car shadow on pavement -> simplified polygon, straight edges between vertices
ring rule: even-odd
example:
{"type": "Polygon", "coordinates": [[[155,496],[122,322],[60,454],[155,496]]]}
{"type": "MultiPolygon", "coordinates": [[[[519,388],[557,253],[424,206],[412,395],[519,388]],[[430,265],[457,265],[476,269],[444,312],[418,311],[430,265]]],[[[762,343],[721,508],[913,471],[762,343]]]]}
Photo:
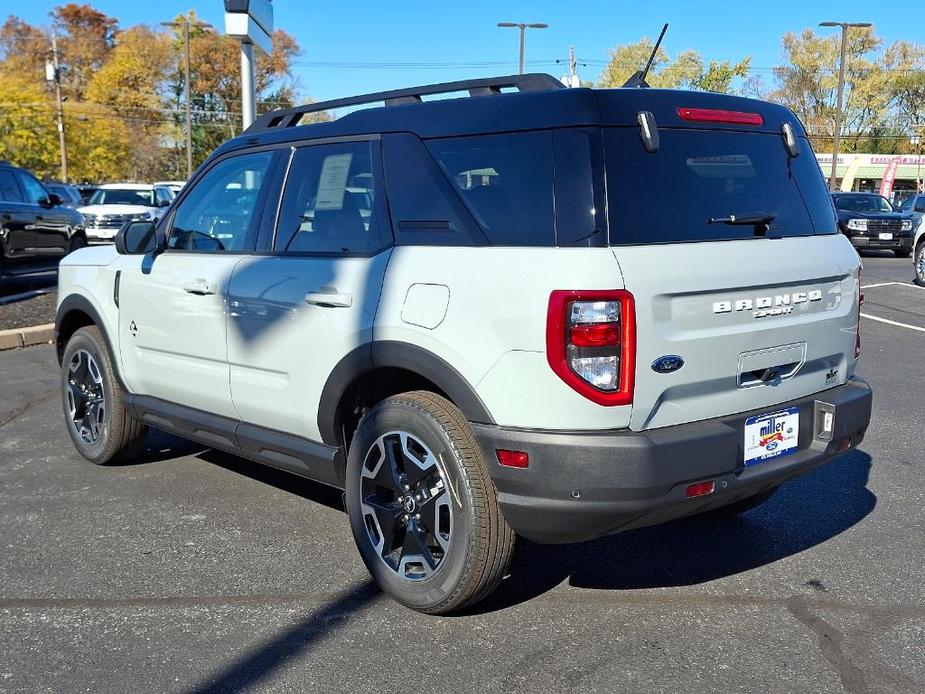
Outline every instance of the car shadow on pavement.
{"type": "Polygon", "coordinates": [[[784,484],[772,498],[754,510],[732,518],[695,516],[578,544],[566,545],[539,545],[520,539],[510,573],[494,595],[473,609],[480,613],[511,607],[548,591],[566,580],[575,588],[621,590],[689,586],[730,576],[778,561],[823,543],[857,524],[875,508],[876,496],[866,487],[872,460],[869,454],[856,450],[800,478],[784,484]]]}
{"type": "Polygon", "coordinates": [[[310,501],[344,512],[343,492],[326,485],[231,454],[213,449],[205,449],[197,455],[199,459],[252,479],[275,487],[283,491],[300,496],[310,501]]]}
{"type": "Polygon", "coordinates": [[[251,691],[277,670],[309,651],[334,633],[340,625],[371,605],[381,596],[373,581],[369,579],[343,591],[335,598],[313,612],[307,617],[280,631],[264,642],[258,644],[204,678],[200,684],[189,690],[190,694],[225,693],[251,691]]]}
{"type": "MultiPolygon", "coordinates": [[[[870,514],[877,504],[876,496],[867,488],[872,459],[866,452],[855,450],[783,486],[763,505],[739,516],[728,518],[695,516],[577,544],[541,545],[519,539],[510,573],[493,595],[461,614],[478,614],[505,609],[546,593],[564,581],[576,588],[618,591],[623,590],[690,586],[726,577],[763,566],[814,547],[841,534],[870,514]]],[[[199,459],[343,512],[342,491],[211,448],[198,453],[199,459]]]]}

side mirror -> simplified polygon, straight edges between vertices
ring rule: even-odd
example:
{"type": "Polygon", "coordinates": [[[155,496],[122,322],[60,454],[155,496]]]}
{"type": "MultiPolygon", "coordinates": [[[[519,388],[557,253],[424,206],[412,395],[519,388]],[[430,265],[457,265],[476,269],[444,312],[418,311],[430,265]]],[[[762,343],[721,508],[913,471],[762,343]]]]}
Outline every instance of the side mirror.
{"type": "Polygon", "coordinates": [[[58,194],[54,193],[48,193],[48,205],[49,207],[62,205],[64,202],[62,198],[58,194]]]}
{"type": "Polygon", "coordinates": [[[117,253],[125,255],[143,255],[165,249],[162,237],[157,236],[154,222],[148,221],[134,221],[123,226],[115,236],[114,243],[117,253]]]}

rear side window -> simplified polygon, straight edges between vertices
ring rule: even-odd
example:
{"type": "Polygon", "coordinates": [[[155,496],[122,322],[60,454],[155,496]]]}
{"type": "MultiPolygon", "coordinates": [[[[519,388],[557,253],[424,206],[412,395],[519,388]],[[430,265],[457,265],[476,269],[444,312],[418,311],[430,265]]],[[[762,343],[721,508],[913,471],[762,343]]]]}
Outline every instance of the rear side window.
{"type": "Polygon", "coordinates": [[[15,202],[24,202],[23,196],[12,173],[7,170],[0,170],[0,201],[15,202]]]}
{"type": "Polygon", "coordinates": [[[754,238],[755,226],[735,225],[710,220],[768,214],[775,215],[766,234],[771,237],[804,236],[837,232],[836,221],[831,201],[812,151],[805,139],[800,137],[801,152],[799,157],[789,157],[780,135],[703,129],[660,129],[660,148],[655,153],[646,153],[637,128],[605,128],[605,145],[610,241],[612,245],[680,242],[754,238]]]}
{"type": "Polygon", "coordinates": [[[553,159],[552,136],[551,131],[538,131],[428,140],[426,144],[432,155],[478,222],[491,244],[498,246],[555,246],[553,190],[553,159]]]}
{"type": "Polygon", "coordinates": [[[282,201],[274,249],[278,252],[297,253],[373,253],[384,247],[376,207],[378,185],[375,177],[370,141],[335,144],[310,146],[297,149],[293,155],[282,201]]]}

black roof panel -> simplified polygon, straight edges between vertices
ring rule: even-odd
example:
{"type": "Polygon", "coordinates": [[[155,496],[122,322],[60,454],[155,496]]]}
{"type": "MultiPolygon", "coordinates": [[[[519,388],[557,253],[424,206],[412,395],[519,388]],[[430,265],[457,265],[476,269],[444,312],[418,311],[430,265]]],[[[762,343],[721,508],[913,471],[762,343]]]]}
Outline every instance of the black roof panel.
{"type": "MultiPolygon", "coordinates": [[[[716,93],[640,88],[600,89],[576,88],[552,88],[545,90],[497,93],[474,96],[405,103],[356,110],[329,122],[279,127],[266,127],[275,114],[264,114],[260,119],[261,128],[250,130],[222,145],[217,153],[248,146],[333,137],[394,132],[410,132],[424,138],[589,125],[636,126],[638,111],[651,111],[659,127],[717,127],[750,131],[779,132],[783,122],[791,123],[798,134],[803,134],[803,128],[794,114],[785,107],[767,102],[716,93]],[[678,107],[704,108],[761,113],[764,123],[760,126],[690,122],[679,118],[678,107]]],[[[280,111],[282,122],[296,109],[280,111]]]]}

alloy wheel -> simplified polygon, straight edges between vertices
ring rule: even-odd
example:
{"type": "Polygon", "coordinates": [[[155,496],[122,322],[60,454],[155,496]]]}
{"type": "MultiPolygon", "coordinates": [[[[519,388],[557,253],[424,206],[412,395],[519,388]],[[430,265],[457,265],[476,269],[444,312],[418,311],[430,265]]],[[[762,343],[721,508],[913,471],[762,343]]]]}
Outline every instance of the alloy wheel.
{"type": "Polygon", "coordinates": [[[381,435],[368,450],[364,459],[360,489],[363,520],[369,540],[382,562],[403,580],[416,581],[428,578],[440,568],[450,547],[453,525],[453,512],[447,480],[440,461],[420,439],[404,431],[393,431],[381,435]]]}
{"type": "Polygon", "coordinates": [[[925,243],[921,243],[919,247],[916,258],[915,265],[915,272],[920,283],[925,283],[925,243]]]}
{"type": "Polygon", "coordinates": [[[70,422],[80,439],[86,444],[95,445],[103,435],[108,405],[101,371],[94,357],[87,351],[82,349],[75,352],[68,366],[66,397],[70,422]]]}

